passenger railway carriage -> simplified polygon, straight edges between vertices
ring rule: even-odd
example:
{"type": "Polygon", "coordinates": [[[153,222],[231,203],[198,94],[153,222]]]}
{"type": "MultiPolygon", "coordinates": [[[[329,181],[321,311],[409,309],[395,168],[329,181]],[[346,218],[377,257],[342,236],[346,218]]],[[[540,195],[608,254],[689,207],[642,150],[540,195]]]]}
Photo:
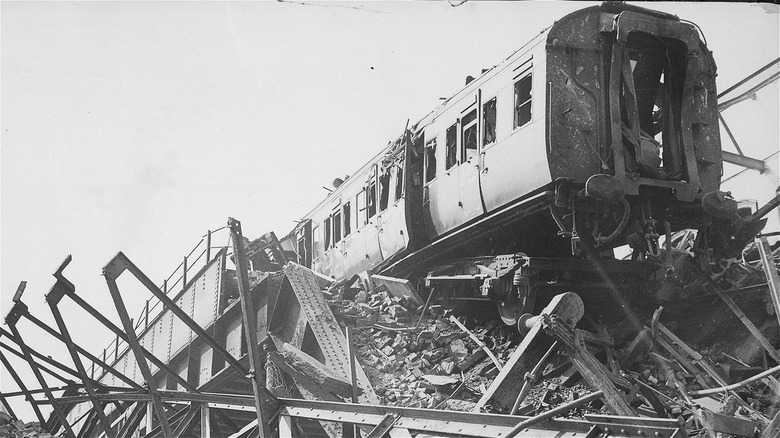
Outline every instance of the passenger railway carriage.
{"type": "Polygon", "coordinates": [[[394,141],[328,195],[282,243],[297,254],[300,262],[332,278],[343,279],[367,270],[402,275],[422,275],[434,265],[458,258],[523,253],[529,256],[604,258],[614,246],[630,243],[635,260],[659,255],[658,236],[682,228],[703,228],[732,213],[732,204],[718,191],[722,169],[715,81],[716,66],[695,25],[674,16],[619,3],[607,3],[568,14],[504,61],[473,80],[394,141]]]}

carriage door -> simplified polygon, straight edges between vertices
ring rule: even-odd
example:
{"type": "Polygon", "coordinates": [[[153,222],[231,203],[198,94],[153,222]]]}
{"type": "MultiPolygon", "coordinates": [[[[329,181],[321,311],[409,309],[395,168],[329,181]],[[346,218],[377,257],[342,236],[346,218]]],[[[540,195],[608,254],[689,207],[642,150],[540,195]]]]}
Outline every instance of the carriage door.
{"type": "Polygon", "coordinates": [[[297,246],[296,250],[298,257],[298,263],[304,266],[311,268],[312,262],[312,232],[311,219],[306,219],[305,222],[299,225],[296,230],[296,236],[297,246]]]}
{"type": "Polygon", "coordinates": [[[460,141],[458,164],[456,171],[459,190],[459,201],[458,206],[461,212],[461,218],[464,223],[484,213],[484,209],[481,197],[480,180],[480,125],[481,111],[478,95],[475,95],[473,103],[461,113],[458,136],[460,141]]]}

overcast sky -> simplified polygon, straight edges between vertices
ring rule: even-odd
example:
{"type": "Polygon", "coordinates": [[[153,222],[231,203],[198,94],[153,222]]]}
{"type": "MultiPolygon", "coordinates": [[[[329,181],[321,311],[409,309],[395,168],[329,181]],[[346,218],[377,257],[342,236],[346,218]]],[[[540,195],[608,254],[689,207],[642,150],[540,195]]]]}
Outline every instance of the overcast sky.
{"type": "MultiPolygon", "coordinates": [[[[118,252],[123,251],[156,282],[161,282],[208,229],[223,227],[229,215],[242,221],[246,237],[253,238],[271,230],[282,236],[327,193],[321,187],[352,172],[412,123],[462,86],[466,76],[495,65],[564,14],[588,5],[581,3],[466,3],[456,8],[445,2],[316,3],[274,2],[214,3],[159,2],[1,3],[0,123],[2,127],[0,213],[2,289],[0,295],[0,313],[5,316],[19,281],[29,281],[24,297],[34,315],[54,325],[42,298],[55,281],[50,275],[69,253],[75,258],[65,273],[83,297],[118,322],[100,269],[118,252]]],[[[719,67],[718,87],[721,91],[778,56],[778,7],[771,5],[741,4],[656,4],[651,6],[700,24],[719,67]]],[[[763,159],[777,148],[777,85],[768,97],[746,105],[761,105],[750,125],[740,124],[747,154],[763,159]]],[[[76,341],[99,353],[112,337],[69,303],[62,305],[76,341]]],[[[32,345],[70,365],[64,350],[51,347],[52,341],[28,324],[20,326],[32,345]]],[[[147,295],[127,297],[135,316],[147,295]]],[[[3,368],[1,391],[18,389],[3,368]]],[[[17,401],[14,405],[28,422],[34,416],[17,401]]],[[[14,359],[17,370],[27,367],[14,359]]]]}

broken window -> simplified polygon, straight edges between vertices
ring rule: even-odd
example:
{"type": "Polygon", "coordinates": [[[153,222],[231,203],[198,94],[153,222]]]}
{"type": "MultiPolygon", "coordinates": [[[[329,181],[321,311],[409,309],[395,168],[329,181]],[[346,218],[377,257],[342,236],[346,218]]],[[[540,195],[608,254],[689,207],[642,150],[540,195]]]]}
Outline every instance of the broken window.
{"type": "Polygon", "coordinates": [[[315,260],[319,257],[320,253],[319,245],[322,243],[322,236],[320,235],[320,231],[319,226],[315,226],[312,230],[312,234],[314,241],[312,247],[312,259],[315,260]]]}
{"type": "Polygon", "coordinates": [[[390,174],[390,168],[388,168],[383,170],[379,177],[379,188],[380,192],[379,205],[379,211],[382,212],[386,210],[388,205],[389,196],[390,174]]]}
{"type": "Polygon", "coordinates": [[[306,260],[306,251],[305,236],[299,236],[297,243],[297,259],[299,264],[303,265],[307,265],[306,260]]]}
{"type": "Polygon", "coordinates": [[[396,201],[402,198],[403,192],[403,176],[404,178],[403,166],[399,165],[396,168],[396,175],[395,198],[396,201]]]}
{"type": "Polygon", "coordinates": [[[514,90],[515,99],[514,114],[514,128],[520,127],[526,124],[531,120],[532,80],[532,76],[530,73],[528,76],[524,77],[515,83],[514,90]]]}
{"type": "Polygon", "coordinates": [[[330,217],[326,217],[324,221],[323,230],[324,236],[323,240],[324,244],[324,249],[326,250],[330,248],[331,246],[331,221],[330,217]]]}
{"type": "Polygon", "coordinates": [[[341,241],[341,212],[337,210],[333,214],[333,240],[334,246],[336,242],[341,241]]]}
{"type": "Polygon", "coordinates": [[[477,112],[475,108],[462,119],[462,133],[463,151],[462,162],[465,162],[477,155],[477,112]]]}
{"type": "Polygon", "coordinates": [[[681,104],[683,95],[687,60],[687,49],[682,42],[668,38],[661,38],[641,32],[630,32],[623,55],[623,68],[621,80],[621,117],[623,141],[627,147],[626,168],[645,177],[677,180],[685,178],[685,170],[679,126],[681,104]]]}
{"type": "Polygon", "coordinates": [[[376,185],[373,179],[369,183],[366,193],[366,199],[368,215],[369,219],[373,217],[376,213],[377,209],[376,202],[376,185]]]}
{"type": "Polygon", "coordinates": [[[449,127],[446,131],[446,152],[445,169],[447,170],[457,163],[457,123],[449,127]]]}
{"type": "Polygon", "coordinates": [[[343,206],[343,211],[344,233],[344,237],[348,236],[351,231],[351,209],[350,202],[346,202],[343,206]]]}
{"type": "Polygon", "coordinates": [[[487,145],[496,141],[496,108],[497,98],[494,97],[483,105],[483,122],[484,128],[483,145],[487,145]]]}
{"type": "Polygon", "coordinates": [[[432,139],[432,140],[428,142],[425,148],[425,153],[424,157],[425,163],[425,183],[432,181],[436,176],[436,139],[432,139]]]}

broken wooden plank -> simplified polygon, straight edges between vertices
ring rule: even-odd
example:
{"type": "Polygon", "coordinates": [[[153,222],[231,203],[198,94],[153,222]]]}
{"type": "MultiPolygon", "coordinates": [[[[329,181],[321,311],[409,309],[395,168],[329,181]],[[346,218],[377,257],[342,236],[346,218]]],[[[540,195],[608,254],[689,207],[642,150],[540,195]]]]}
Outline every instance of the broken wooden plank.
{"type": "Polygon", "coordinates": [[[410,300],[417,306],[423,306],[424,302],[416,291],[410,280],[379,275],[372,275],[371,277],[376,287],[384,286],[390,295],[399,298],[405,298],[410,300]]]}
{"type": "Polygon", "coordinates": [[[651,349],[653,345],[652,332],[648,327],[639,332],[629,346],[626,354],[620,362],[621,368],[627,368],[633,365],[640,356],[646,353],[651,349]]]}
{"type": "Polygon", "coordinates": [[[743,437],[755,437],[760,430],[760,425],[759,423],[727,415],[716,413],[703,408],[701,409],[695,409],[692,411],[701,422],[704,427],[709,431],[716,432],[743,437]]]}
{"type": "Polygon", "coordinates": [[[468,370],[488,356],[484,350],[481,349],[476,351],[464,359],[460,362],[456,366],[459,371],[464,372],[468,370]]]}
{"type": "Polygon", "coordinates": [[[580,373],[592,388],[600,388],[607,405],[616,415],[627,416],[638,416],[625,399],[623,394],[616,388],[606,370],[604,365],[599,362],[588,350],[580,333],[576,331],[567,323],[560,320],[556,315],[545,316],[543,325],[545,332],[559,340],[563,346],[569,353],[574,364],[580,373]]]}
{"type": "MultiPolygon", "coordinates": [[[[520,344],[515,350],[487,391],[478,402],[474,411],[478,411],[488,404],[497,410],[507,412],[511,410],[524,382],[524,377],[539,361],[554,342],[542,329],[538,319],[532,325],[520,344]]],[[[584,305],[579,296],[572,292],[568,292],[554,297],[542,312],[542,315],[556,314],[560,318],[573,326],[578,322],[584,313],[584,305]]]]}
{"type": "Polygon", "coordinates": [[[728,384],[721,376],[706,360],[703,356],[685,343],[666,327],[659,322],[656,326],[660,333],[669,340],[670,344],[679,348],[691,359],[693,363],[706,372],[709,377],[718,384],[724,386],[728,384]]]}

